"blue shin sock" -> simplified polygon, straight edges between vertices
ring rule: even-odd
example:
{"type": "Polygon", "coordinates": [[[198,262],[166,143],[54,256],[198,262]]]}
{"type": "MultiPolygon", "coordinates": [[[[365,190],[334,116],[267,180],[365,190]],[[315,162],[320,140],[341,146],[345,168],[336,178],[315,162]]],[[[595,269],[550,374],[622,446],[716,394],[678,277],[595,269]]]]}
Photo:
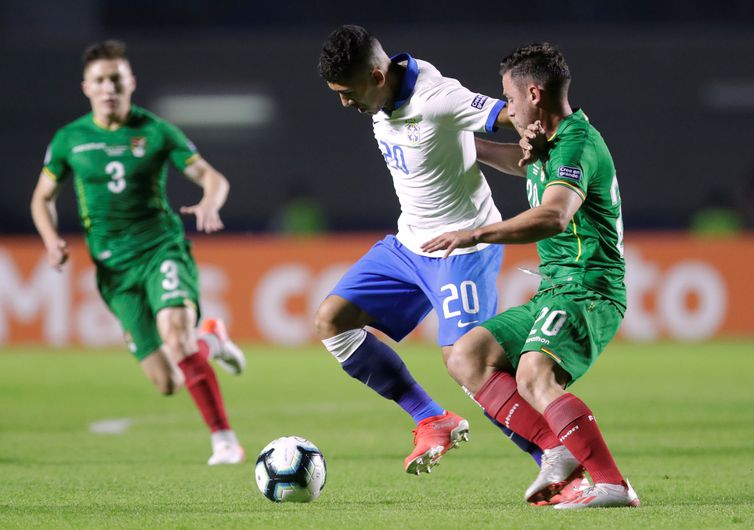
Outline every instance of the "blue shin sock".
{"type": "Polygon", "coordinates": [[[485,412],[484,415],[496,426],[515,444],[522,450],[527,453],[533,458],[537,465],[541,467],[542,450],[537,445],[515,433],[502,424],[497,421],[485,412]]]}
{"type": "Polygon", "coordinates": [[[341,364],[342,368],[351,376],[365,384],[382,396],[395,402],[411,415],[416,423],[426,418],[444,413],[443,408],[439,406],[413,378],[404,363],[395,351],[368,332],[367,337],[363,342],[346,361],[341,364]]]}

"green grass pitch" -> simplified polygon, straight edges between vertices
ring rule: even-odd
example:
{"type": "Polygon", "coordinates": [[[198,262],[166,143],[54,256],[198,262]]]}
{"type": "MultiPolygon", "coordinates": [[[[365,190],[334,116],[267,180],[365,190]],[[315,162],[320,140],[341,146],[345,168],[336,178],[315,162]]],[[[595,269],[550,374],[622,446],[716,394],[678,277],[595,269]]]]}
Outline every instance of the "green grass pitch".
{"type": "Polygon", "coordinates": [[[249,372],[237,378],[220,374],[230,418],[248,452],[248,463],[211,469],[205,463],[210,451],[207,434],[186,392],[168,399],[156,393],[126,351],[87,351],[6,348],[0,355],[0,528],[349,528],[360,529],[383,528],[544,528],[605,529],[754,528],[754,342],[721,341],[701,344],[612,345],[588,375],[571,389],[590,404],[622,470],[634,485],[643,502],[639,509],[605,509],[563,513],[547,508],[528,507],[521,494],[537,472],[533,462],[510,443],[482,416],[481,411],[445,374],[438,349],[410,344],[399,348],[416,378],[445,406],[467,417],[471,423],[471,442],[449,453],[432,475],[407,476],[401,463],[412,447],[411,421],[404,413],[346,376],[328,354],[316,347],[293,350],[248,346],[249,372]],[[327,485],[319,500],[305,505],[274,504],[261,497],[253,480],[253,463],[259,450],[271,439],[294,433],[316,442],[328,461],[327,485]],[[94,421],[128,418],[134,423],[121,434],[94,434],[88,429],[94,421]]]}

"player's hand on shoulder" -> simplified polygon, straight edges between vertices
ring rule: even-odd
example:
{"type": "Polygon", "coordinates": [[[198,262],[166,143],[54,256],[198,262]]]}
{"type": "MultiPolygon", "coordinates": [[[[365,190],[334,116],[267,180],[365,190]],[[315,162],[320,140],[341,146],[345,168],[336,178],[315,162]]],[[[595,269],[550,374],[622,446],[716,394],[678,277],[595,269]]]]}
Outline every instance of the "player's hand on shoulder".
{"type": "Polygon", "coordinates": [[[191,206],[184,206],[180,208],[180,214],[196,215],[196,227],[199,232],[211,233],[219,231],[223,229],[224,225],[220,217],[218,208],[212,205],[207,201],[203,200],[196,204],[191,206]]]}
{"type": "Polygon", "coordinates": [[[446,258],[456,249],[469,247],[478,243],[477,239],[473,231],[467,230],[460,230],[462,231],[446,232],[422,244],[421,249],[425,252],[433,252],[441,250],[447,250],[442,258],[446,258]]]}
{"type": "Polygon", "coordinates": [[[63,266],[69,258],[67,242],[59,238],[55,242],[55,244],[47,248],[48,263],[54,268],[59,271],[61,271],[63,266]]]}
{"type": "Polygon", "coordinates": [[[522,158],[518,162],[518,167],[524,167],[537,161],[543,159],[546,154],[548,149],[546,133],[539,120],[529,125],[523,131],[519,144],[523,152],[522,158]]]}

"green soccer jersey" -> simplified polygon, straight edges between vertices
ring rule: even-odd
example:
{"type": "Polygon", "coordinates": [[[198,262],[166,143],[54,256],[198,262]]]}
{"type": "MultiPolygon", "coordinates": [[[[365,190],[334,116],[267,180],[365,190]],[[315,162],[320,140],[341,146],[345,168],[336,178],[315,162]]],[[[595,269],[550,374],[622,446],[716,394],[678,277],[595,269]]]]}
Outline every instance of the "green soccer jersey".
{"type": "Polygon", "coordinates": [[[169,207],[165,191],[168,160],[181,172],[199,157],[195,148],[179,129],[142,108],[132,106],[128,119],[123,126],[115,130],[109,130],[99,125],[91,112],[57,131],[47,151],[43,172],[56,181],[62,181],[72,174],[77,198],[80,221],[85,231],[90,252],[95,263],[116,269],[126,268],[131,261],[143,255],[144,251],[171,240],[182,240],[184,236],[182,221],[169,207]]]}
{"type": "Polygon", "coordinates": [[[624,280],[623,233],[621,202],[615,168],[609,151],[601,135],[589,122],[584,112],[580,110],[563,119],[551,141],[553,145],[544,164],[538,162],[529,166],[527,174],[527,194],[531,207],[538,206],[546,188],[550,186],[565,186],[582,196],[583,203],[564,232],[538,242],[537,248],[540,259],[540,271],[543,277],[542,288],[561,283],[576,282],[614,301],[624,311],[627,304],[624,280]]]}

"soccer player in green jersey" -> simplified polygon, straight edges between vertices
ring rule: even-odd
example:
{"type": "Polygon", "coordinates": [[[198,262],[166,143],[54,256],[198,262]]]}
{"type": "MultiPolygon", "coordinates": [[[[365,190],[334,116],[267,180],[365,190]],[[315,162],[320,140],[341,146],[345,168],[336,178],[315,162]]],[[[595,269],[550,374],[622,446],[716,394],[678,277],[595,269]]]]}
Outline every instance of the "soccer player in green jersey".
{"type": "Polygon", "coordinates": [[[168,161],[203,189],[203,198],[195,205],[181,208],[182,213],[196,215],[197,230],[210,233],[224,228],[218,212],[226,200],[229,187],[226,178],[200,157],[192,143],[177,128],[130,102],[136,85],[123,42],[109,40],[92,46],[85,50],[82,89],[93,111],[59,129],[51,142],[31,203],[33,221],[44,242],[50,266],[60,269],[68,258],[66,242],[57,234],[55,200],[62,183],[72,175],[77,198],[79,216],[96,269],[98,289],[105,303],[122,324],[127,343],[146,375],[163,395],[172,395],[185,384],[211,433],[212,452],[209,465],[241,463],[245,455],[228,421],[216,375],[207,360],[214,359],[230,373],[240,373],[246,363],[242,352],[229,340],[222,320],[204,320],[200,337],[195,331],[199,310],[198,272],[180,218],[169,208],[165,191],[168,161]]]}
{"type": "Polygon", "coordinates": [[[639,505],[639,499],[618,469],[589,408],[566,388],[586,372],[617,331],[626,309],[621,202],[613,161],[605,142],[581,110],[573,111],[568,100],[570,72],[561,53],[548,43],[522,47],[501,62],[503,90],[511,120],[525,139],[544,132],[551,147],[543,159],[523,169],[518,165],[520,146],[477,140],[479,160],[508,173],[525,177],[530,209],[510,219],[472,230],[448,232],[424,243],[423,251],[446,250],[446,256],[456,248],[485,243],[537,243],[541,280],[539,290],[528,304],[510,309],[474,328],[457,342],[447,360],[448,371],[493,418],[543,449],[541,472],[525,493],[525,500],[533,504],[554,504],[557,509],[639,505]],[[582,474],[585,467],[595,485],[563,494],[563,488],[582,474]]]}

